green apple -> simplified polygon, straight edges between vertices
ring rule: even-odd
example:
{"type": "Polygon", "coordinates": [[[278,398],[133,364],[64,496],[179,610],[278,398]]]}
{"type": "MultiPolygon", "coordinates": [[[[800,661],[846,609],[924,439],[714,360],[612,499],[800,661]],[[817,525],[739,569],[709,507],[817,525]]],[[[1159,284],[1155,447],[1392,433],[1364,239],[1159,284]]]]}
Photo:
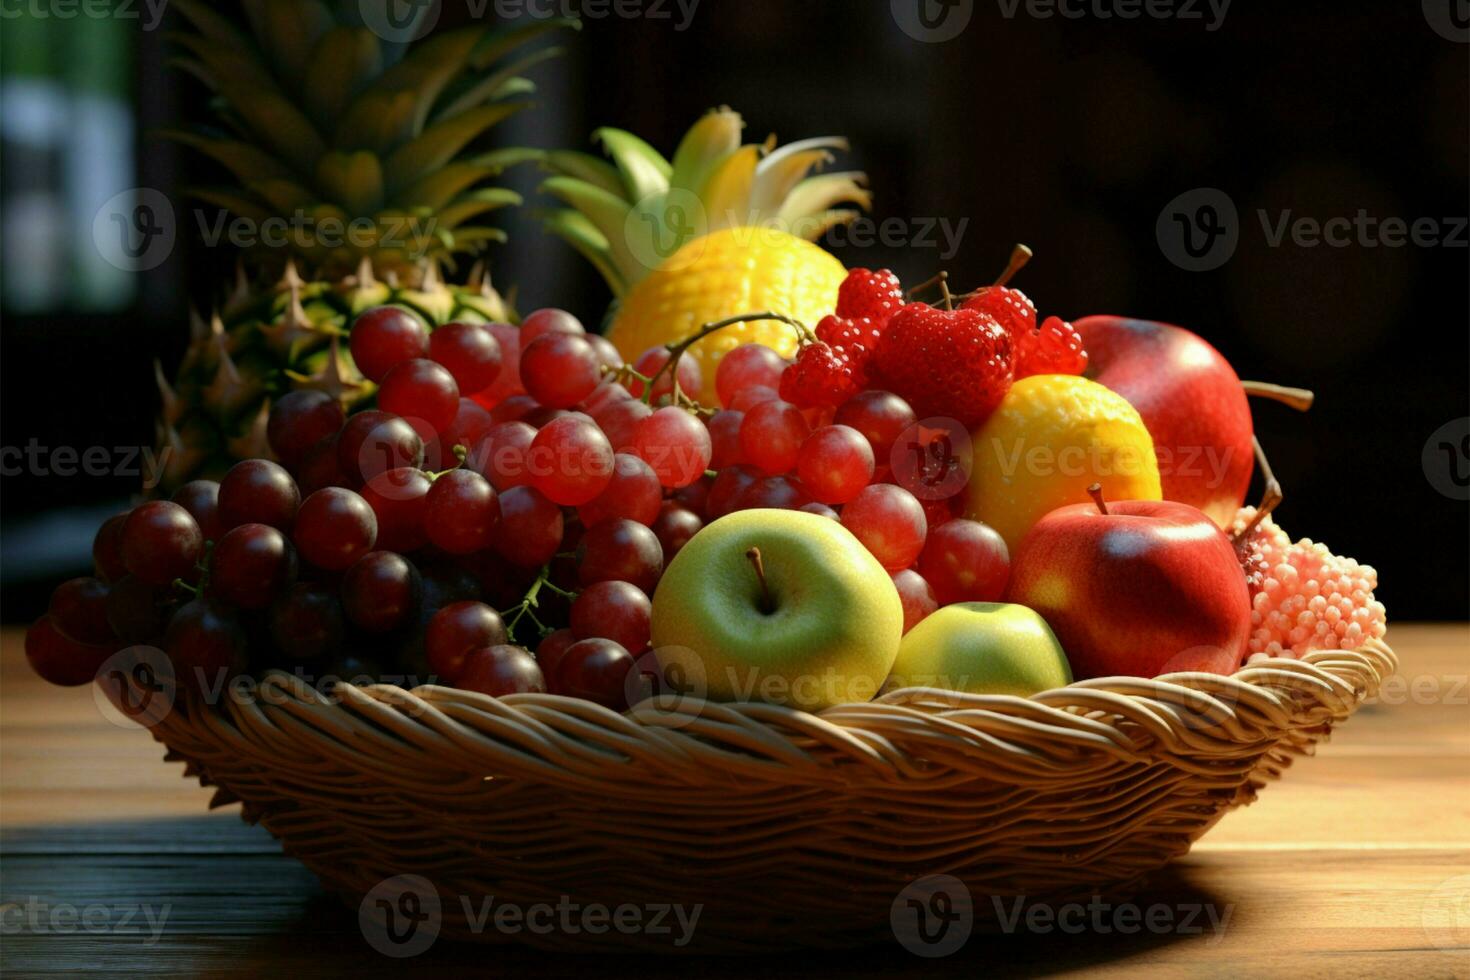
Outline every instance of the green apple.
{"type": "Polygon", "coordinates": [[[728,514],[705,527],[681,549],[665,571],[652,601],[651,641],[661,668],[673,687],[717,701],[766,701],[816,711],[836,704],[871,700],[891,671],[902,638],[903,606],[887,572],[859,541],[835,520],[797,510],[753,509],[728,514]]]}
{"type": "Polygon", "coordinates": [[[1009,694],[1024,697],[1072,682],[1069,661],[1049,626],[1035,610],[1015,603],[966,602],[944,606],[914,626],[904,638],[886,690],[904,687],[932,687],[978,694],[1009,694]]]}

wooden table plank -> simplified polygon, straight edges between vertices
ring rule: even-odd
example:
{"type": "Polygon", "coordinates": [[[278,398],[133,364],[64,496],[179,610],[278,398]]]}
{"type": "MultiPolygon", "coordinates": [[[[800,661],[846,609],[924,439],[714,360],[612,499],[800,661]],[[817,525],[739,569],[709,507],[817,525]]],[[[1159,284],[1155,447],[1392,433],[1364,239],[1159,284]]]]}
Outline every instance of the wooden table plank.
{"type": "MultiPolygon", "coordinates": [[[[1131,902],[1142,910],[1159,903],[1178,919],[1198,905],[1204,930],[1121,935],[1097,930],[975,934],[960,952],[941,960],[918,960],[895,944],[851,954],[789,954],[781,961],[809,972],[851,975],[1158,975],[1470,975],[1470,690],[1470,626],[1395,626],[1389,638],[1402,657],[1403,689],[1366,708],[1312,759],[1300,761],[1253,806],[1229,815],[1183,860],[1160,874],[1131,902]],[[1224,927],[1210,929],[1207,908],[1224,927]]],[[[101,716],[88,689],[56,689],[39,682],[25,669],[16,631],[3,632],[0,647],[0,971],[21,976],[88,970],[121,975],[373,975],[411,968],[492,968],[497,975],[632,972],[648,975],[742,975],[775,967],[737,959],[661,960],[558,957],[512,948],[438,943],[410,963],[386,958],[366,946],[353,913],[331,897],[262,830],[243,825],[234,806],[206,814],[210,791],[181,776],[182,766],[162,763],[163,748],[139,730],[122,730],[101,716]],[[45,903],[109,916],[114,930],[101,934],[25,924],[25,916],[45,903]],[[135,910],[127,931],[115,927],[128,908],[135,910]]]]}

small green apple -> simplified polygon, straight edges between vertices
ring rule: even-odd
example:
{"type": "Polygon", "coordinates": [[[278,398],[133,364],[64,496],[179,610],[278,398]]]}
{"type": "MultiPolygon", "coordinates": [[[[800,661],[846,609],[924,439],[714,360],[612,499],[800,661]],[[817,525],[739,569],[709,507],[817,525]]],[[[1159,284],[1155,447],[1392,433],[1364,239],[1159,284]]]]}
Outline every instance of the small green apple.
{"type": "Polygon", "coordinates": [[[651,637],[660,667],[674,687],[717,701],[765,701],[816,711],[836,704],[871,700],[891,671],[902,638],[903,606],[887,572],[859,541],[839,523],[811,513],[754,508],[729,514],[705,527],[680,550],[663,575],[652,601],[651,637]]]}
{"type": "Polygon", "coordinates": [[[904,687],[932,687],[978,694],[1010,694],[1022,697],[1071,683],[1071,669],[1062,648],[1044,619],[1031,608],[1013,603],[966,602],[944,606],[920,622],[904,637],[886,691],[904,687]]]}

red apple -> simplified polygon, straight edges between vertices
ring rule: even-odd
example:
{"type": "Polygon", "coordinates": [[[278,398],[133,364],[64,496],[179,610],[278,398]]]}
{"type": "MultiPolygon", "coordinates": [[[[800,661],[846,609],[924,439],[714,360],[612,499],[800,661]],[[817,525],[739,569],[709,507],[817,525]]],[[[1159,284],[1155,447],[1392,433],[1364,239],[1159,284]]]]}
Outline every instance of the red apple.
{"type": "Polygon", "coordinates": [[[1060,641],[1078,679],[1116,675],[1153,676],[1174,671],[1197,670],[1226,674],[1233,672],[1245,656],[1250,627],[1250,603],[1239,563],[1228,537],[1199,509],[1173,501],[1102,501],[1099,489],[1094,503],[1064,506],[1047,514],[1028,533],[1014,556],[1007,600],[1031,607],[1047,621],[1060,641]]]}
{"type": "Polygon", "coordinates": [[[1186,329],[1164,323],[1111,316],[1090,316],[1074,322],[1090,358],[1086,375],[1123,396],[1138,411],[1152,437],[1158,458],[1164,499],[1186,503],[1207,513],[1221,528],[1230,524],[1246,497],[1253,467],[1252,416],[1240,379],[1225,358],[1206,341],[1186,329]]]}

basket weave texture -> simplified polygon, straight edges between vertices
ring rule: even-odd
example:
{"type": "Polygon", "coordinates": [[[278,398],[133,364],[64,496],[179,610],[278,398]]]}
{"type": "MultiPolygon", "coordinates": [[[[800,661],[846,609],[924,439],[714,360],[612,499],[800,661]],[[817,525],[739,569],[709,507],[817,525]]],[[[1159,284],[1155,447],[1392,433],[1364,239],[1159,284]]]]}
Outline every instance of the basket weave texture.
{"type": "Polygon", "coordinates": [[[716,951],[891,940],[889,913],[896,897],[915,880],[938,872],[962,880],[973,896],[977,922],[991,915],[992,898],[1121,895],[1188,847],[1228,811],[1247,802],[1375,693],[1398,664],[1391,648],[1376,640],[1355,651],[1335,650],[1251,663],[1229,677],[1197,673],[1087,680],[1022,699],[912,688],[814,715],[779,706],[658,696],[619,714],[588,702],[549,695],[488,696],[444,687],[342,686],[331,699],[289,674],[268,674],[258,697],[209,705],[187,697],[151,728],[190,775],[219,788],[212,806],[240,801],[245,820],[260,823],[353,906],[385,878],[406,873],[428,878],[443,898],[440,936],[580,949],[669,948],[667,935],[504,932],[466,915],[490,895],[496,903],[701,904],[693,950],[716,951]]]}

